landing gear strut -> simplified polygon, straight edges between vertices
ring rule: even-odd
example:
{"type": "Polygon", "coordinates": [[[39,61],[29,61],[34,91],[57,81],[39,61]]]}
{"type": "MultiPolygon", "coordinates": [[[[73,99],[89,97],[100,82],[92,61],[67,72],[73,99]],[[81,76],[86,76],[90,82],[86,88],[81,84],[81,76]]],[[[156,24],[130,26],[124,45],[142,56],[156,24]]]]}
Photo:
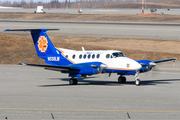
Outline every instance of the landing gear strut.
{"type": "Polygon", "coordinates": [[[126,77],[122,76],[121,75],[118,79],[118,82],[121,83],[125,83],[126,81],[126,77]]]}
{"type": "Polygon", "coordinates": [[[140,86],[141,82],[139,78],[139,71],[137,71],[135,75],[135,82],[136,86],[140,86]]]}
{"type": "Polygon", "coordinates": [[[75,78],[71,78],[69,81],[69,84],[72,85],[76,85],[78,82],[79,81],[75,78]]]}

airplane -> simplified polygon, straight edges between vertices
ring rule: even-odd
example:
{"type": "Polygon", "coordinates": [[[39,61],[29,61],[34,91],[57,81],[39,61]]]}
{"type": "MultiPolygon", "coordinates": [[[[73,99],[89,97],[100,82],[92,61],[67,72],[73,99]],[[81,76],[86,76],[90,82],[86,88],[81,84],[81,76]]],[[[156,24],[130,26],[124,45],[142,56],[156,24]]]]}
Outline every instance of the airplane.
{"type": "Polygon", "coordinates": [[[54,47],[54,46],[46,33],[46,31],[53,30],[60,30],[58,29],[7,29],[3,31],[30,31],[34,44],[38,57],[44,59],[46,65],[36,64],[30,64],[24,63],[23,65],[42,67],[48,70],[60,71],[62,73],[67,73],[71,79],[69,80],[69,84],[72,85],[76,85],[78,82],[77,78],[85,77],[97,74],[104,73],[109,73],[109,77],[112,73],[117,73],[118,76],[119,74],[118,81],[120,83],[125,83],[126,81],[126,77],[124,76],[131,75],[135,75],[135,83],[138,87],[141,83],[141,82],[139,78],[139,73],[147,72],[151,70],[152,68],[156,66],[156,63],[164,62],[169,61],[176,60],[176,58],[165,59],[161,60],[152,61],[148,60],[134,60],[127,57],[125,55],[123,52],[116,50],[97,50],[87,51],[83,48],[82,47],[82,51],[78,51],[67,49],[54,47]]]}

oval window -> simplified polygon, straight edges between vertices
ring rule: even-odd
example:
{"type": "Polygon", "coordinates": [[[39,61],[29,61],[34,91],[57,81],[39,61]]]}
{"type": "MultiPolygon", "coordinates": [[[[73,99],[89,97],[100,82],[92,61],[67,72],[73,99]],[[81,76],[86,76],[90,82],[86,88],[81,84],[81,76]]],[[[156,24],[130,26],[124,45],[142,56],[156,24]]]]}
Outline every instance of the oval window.
{"type": "Polygon", "coordinates": [[[86,54],[82,57],[85,59],[86,59],[86,54]]]}
{"type": "Polygon", "coordinates": [[[79,55],[79,59],[83,58],[82,57],[82,55],[79,55]]]}
{"type": "Polygon", "coordinates": [[[93,60],[95,58],[95,54],[93,54],[92,57],[93,60]]]}
{"type": "Polygon", "coordinates": [[[75,54],[71,57],[74,59],[75,59],[75,54]]]}
{"type": "Polygon", "coordinates": [[[91,54],[89,54],[88,57],[89,60],[91,58],[91,54]]]}
{"type": "Polygon", "coordinates": [[[64,56],[67,58],[68,58],[68,55],[64,56]]]}
{"type": "Polygon", "coordinates": [[[108,54],[107,53],[106,58],[110,58],[110,54],[108,54]]]}
{"type": "Polygon", "coordinates": [[[98,55],[95,57],[99,58],[100,56],[100,54],[96,54],[98,55]]]}

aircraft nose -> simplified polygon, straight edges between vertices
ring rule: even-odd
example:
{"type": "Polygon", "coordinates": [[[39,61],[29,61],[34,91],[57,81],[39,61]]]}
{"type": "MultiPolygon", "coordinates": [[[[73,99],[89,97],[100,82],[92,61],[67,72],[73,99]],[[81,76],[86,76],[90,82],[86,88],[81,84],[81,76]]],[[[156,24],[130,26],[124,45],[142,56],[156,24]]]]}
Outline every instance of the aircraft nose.
{"type": "Polygon", "coordinates": [[[125,61],[126,61],[127,67],[128,68],[134,70],[140,70],[142,68],[141,64],[140,64],[136,61],[132,59],[128,58],[125,58],[124,62],[125,61]]]}
{"type": "Polygon", "coordinates": [[[142,68],[142,64],[141,66],[137,61],[136,64],[136,70],[140,70],[142,68]]]}

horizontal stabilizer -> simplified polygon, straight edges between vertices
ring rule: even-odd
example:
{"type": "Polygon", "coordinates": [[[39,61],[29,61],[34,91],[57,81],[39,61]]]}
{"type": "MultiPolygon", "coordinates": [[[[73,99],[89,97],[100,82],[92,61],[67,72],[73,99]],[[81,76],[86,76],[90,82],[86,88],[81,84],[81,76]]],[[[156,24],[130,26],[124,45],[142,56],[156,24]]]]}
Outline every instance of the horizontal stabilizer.
{"type": "Polygon", "coordinates": [[[48,65],[34,64],[21,63],[18,65],[24,65],[38,67],[49,68],[62,69],[66,69],[71,70],[69,69],[74,69],[74,67],[64,66],[58,66],[48,65]]]}
{"type": "Polygon", "coordinates": [[[44,30],[42,31],[55,30],[60,30],[58,29],[7,29],[3,31],[39,31],[44,30]]]}

